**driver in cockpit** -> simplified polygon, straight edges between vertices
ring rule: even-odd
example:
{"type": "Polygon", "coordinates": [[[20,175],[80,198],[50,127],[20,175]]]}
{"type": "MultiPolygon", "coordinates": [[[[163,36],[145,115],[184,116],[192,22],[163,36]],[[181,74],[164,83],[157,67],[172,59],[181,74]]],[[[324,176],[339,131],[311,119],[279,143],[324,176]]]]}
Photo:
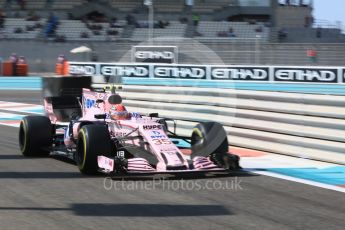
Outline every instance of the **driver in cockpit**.
{"type": "Polygon", "coordinates": [[[128,112],[124,105],[120,104],[114,104],[116,105],[112,105],[110,109],[110,115],[111,119],[116,120],[128,120],[132,118],[131,113],[128,112]]]}

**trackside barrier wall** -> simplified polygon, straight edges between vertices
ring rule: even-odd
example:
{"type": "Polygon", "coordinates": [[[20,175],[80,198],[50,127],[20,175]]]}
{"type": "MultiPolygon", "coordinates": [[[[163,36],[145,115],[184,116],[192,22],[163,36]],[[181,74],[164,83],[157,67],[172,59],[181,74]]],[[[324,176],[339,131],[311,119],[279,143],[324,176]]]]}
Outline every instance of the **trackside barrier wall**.
{"type": "MultiPolygon", "coordinates": [[[[157,112],[163,117],[177,119],[177,132],[182,135],[190,135],[192,127],[199,121],[218,121],[224,125],[229,136],[230,145],[289,155],[345,164],[345,95],[323,95],[296,93],[239,90],[233,89],[161,86],[125,85],[120,93],[124,98],[124,102],[130,110],[145,113],[157,112]]],[[[40,78],[10,78],[0,77],[0,89],[41,89],[40,78]]]]}
{"type": "Polygon", "coordinates": [[[124,102],[130,110],[146,113],[158,112],[163,117],[177,119],[177,133],[183,135],[190,135],[193,127],[198,121],[218,121],[224,125],[231,145],[270,152],[345,164],[345,109],[344,104],[345,96],[320,95],[240,90],[226,89],[210,89],[183,87],[149,86],[135,86],[125,85],[123,91],[119,93],[124,97],[124,102]]]}
{"type": "Polygon", "coordinates": [[[319,83],[333,85],[345,85],[345,67],[319,67],[269,66],[197,65],[125,63],[83,63],[71,62],[70,67],[70,74],[83,74],[97,76],[124,76],[128,79],[142,81],[160,81],[162,85],[125,85],[122,94],[125,103],[133,110],[137,110],[144,113],[157,112],[162,116],[178,120],[178,134],[189,135],[193,126],[200,121],[218,121],[224,125],[229,136],[230,144],[237,146],[277,153],[321,160],[345,164],[345,110],[344,106],[345,96],[320,95],[274,92],[250,91],[231,89],[222,89],[222,83],[229,84],[236,82],[285,83],[319,83]],[[217,82],[217,88],[198,88],[203,82],[217,82]],[[175,87],[169,86],[171,81],[178,79],[182,87],[175,87]],[[191,85],[190,80],[194,80],[196,87],[185,87],[191,85]]]}
{"type": "Polygon", "coordinates": [[[253,82],[296,83],[312,83],[335,84],[345,84],[345,67],[319,67],[309,66],[305,67],[283,66],[251,66],[229,65],[206,65],[158,64],[136,63],[105,63],[69,62],[69,73],[72,75],[88,75],[95,76],[99,75],[106,76],[123,76],[133,78],[158,79],[167,79],[195,80],[202,81],[224,81],[222,82],[234,81],[238,82],[245,81],[253,82]]]}

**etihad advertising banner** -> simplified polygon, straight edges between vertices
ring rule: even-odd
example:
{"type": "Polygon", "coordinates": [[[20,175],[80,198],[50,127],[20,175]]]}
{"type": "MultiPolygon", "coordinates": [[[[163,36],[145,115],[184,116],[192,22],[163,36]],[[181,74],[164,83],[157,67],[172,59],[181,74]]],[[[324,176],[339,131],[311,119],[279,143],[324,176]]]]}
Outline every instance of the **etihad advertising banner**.
{"type": "Polygon", "coordinates": [[[319,83],[338,83],[338,69],[336,68],[326,68],[328,69],[320,68],[305,68],[295,67],[291,68],[277,67],[273,67],[274,69],[274,77],[273,81],[278,82],[296,82],[319,83]]]}
{"type": "Polygon", "coordinates": [[[197,65],[175,64],[153,64],[139,63],[135,64],[121,63],[98,63],[76,62],[69,62],[69,74],[74,75],[103,76],[109,77],[114,76],[118,77],[137,78],[166,79],[210,80],[213,81],[241,81],[264,82],[291,83],[330,83],[334,84],[339,83],[345,83],[345,67],[300,67],[270,66],[243,66],[221,65],[197,65]]]}
{"type": "Polygon", "coordinates": [[[210,66],[210,78],[213,80],[226,80],[241,81],[239,80],[246,81],[269,81],[269,68],[267,67],[247,67],[225,66],[210,66]]]}
{"type": "Polygon", "coordinates": [[[133,46],[132,49],[132,62],[139,63],[164,63],[169,64],[178,63],[178,47],[176,46],[133,46]]]}

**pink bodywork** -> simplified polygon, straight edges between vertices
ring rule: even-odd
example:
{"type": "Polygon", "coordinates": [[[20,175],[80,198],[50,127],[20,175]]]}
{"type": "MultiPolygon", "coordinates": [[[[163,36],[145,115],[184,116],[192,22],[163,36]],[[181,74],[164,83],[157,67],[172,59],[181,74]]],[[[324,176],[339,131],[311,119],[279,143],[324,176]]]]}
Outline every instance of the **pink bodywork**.
{"type": "MultiPolygon", "coordinates": [[[[159,118],[155,118],[143,116],[133,116],[126,120],[115,120],[111,119],[110,114],[113,105],[107,102],[112,93],[105,93],[95,92],[88,89],[83,89],[82,112],[82,117],[73,126],[73,139],[77,140],[81,122],[93,121],[100,121],[94,117],[100,114],[107,114],[105,121],[108,125],[111,137],[124,137],[122,136],[134,137],[141,136],[146,144],[140,143],[139,139],[126,140],[125,143],[139,146],[151,153],[158,159],[158,163],[154,169],[144,158],[134,158],[128,159],[128,166],[126,170],[136,172],[164,172],[172,168],[188,170],[223,170],[217,166],[207,157],[195,157],[192,162],[192,166],[190,166],[187,160],[188,159],[170,139],[163,128],[163,125],[158,122],[159,118]],[[97,100],[103,102],[96,103],[97,100]]],[[[115,160],[104,156],[98,156],[98,166],[108,173],[114,170],[115,160]]],[[[53,122],[57,121],[53,114],[51,106],[45,103],[45,108],[47,113],[53,122]]],[[[69,148],[76,148],[75,144],[70,137],[65,135],[65,145],[69,148]]]]}

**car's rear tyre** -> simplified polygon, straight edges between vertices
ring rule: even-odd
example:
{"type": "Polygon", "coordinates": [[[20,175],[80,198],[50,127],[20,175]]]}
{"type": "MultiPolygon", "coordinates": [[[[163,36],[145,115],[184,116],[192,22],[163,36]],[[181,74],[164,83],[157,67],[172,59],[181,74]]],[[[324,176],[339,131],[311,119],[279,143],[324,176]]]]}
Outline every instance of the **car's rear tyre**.
{"type": "Polygon", "coordinates": [[[53,137],[53,127],[48,117],[42,116],[26,116],[21,120],[19,130],[19,145],[21,153],[25,156],[45,156],[49,155],[50,149],[52,145],[53,137]]]}
{"type": "Polygon", "coordinates": [[[112,151],[112,147],[111,140],[108,129],[105,125],[85,125],[80,129],[78,139],[76,158],[76,162],[81,173],[91,175],[97,174],[98,168],[97,157],[101,155],[108,156],[112,151]]]}

